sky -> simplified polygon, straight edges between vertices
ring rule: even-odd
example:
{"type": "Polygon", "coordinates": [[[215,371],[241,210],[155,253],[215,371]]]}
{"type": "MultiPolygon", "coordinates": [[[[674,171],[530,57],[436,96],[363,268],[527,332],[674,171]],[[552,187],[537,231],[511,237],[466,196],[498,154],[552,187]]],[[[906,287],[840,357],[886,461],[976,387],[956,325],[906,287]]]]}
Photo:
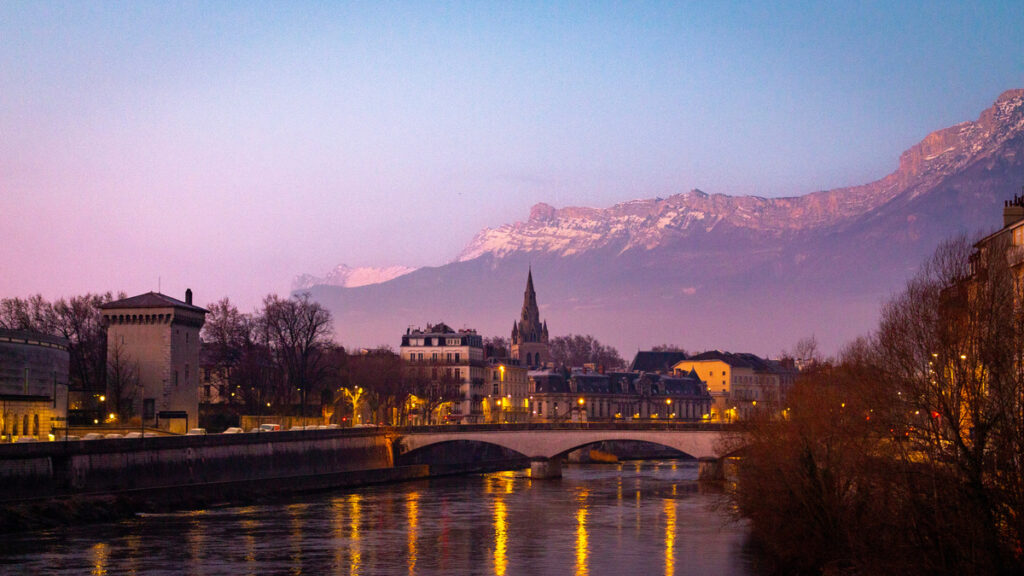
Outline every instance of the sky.
{"type": "Polygon", "coordinates": [[[480,229],[525,219],[532,204],[604,206],[699,188],[712,194],[789,196],[872,181],[896,169],[899,154],[933,130],[976,118],[1005,89],[1024,87],[1024,9],[1019,2],[630,2],[626,3],[432,2],[52,2],[11,0],[0,4],[0,298],[41,293],[48,298],[100,291],[184,293],[191,286],[200,305],[228,296],[245,311],[269,293],[286,293],[297,273],[322,274],[335,266],[438,266],[452,260],[480,229]]]}

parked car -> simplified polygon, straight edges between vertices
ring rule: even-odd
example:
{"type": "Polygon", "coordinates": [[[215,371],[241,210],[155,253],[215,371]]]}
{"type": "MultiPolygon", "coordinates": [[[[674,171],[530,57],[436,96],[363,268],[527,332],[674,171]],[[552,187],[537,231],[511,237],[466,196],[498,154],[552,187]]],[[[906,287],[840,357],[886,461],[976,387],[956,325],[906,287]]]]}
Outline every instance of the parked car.
{"type": "Polygon", "coordinates": [[[306,429],[302,426],[300,425],[296,425],[291,427],[290,431],[302,431],[306,429]]]}
{"type": "Polygon", "coordinates": [[[16,443],[28,443],[39,442],[36,438],[32,436],[19,436],[15,442],[16,443]]]}
{"type": "Polygon", "coordinates": [[[131,439],[140,438],[144,437],[142,432],[129,432],[124,435],[125,440],[126,439],[131,439]]]}
{"type": "Polygon", "coordinates": [[[109,433],[104,436],[105,439],[119,439],[123,438],[123,435],[118,433],[109,433]]]}
{"type": "Polygon", "coordinates": [[[185,435],[192,436],[207,435],[207,432],[205,428],[193,428],[188,431],[185,435]]]}
{"type": "Polygon", "coordinates": [[[260,424],[259,429],[260,432],[272,432],[281,430],[280,424],[272,423],[263,423],[265,424],[260,424]]]}
{"type": "Polygon", "coordinates": [[[97,433],[86,433],[82,438],[82,440],[96,440],[103,439],[103,434],[97,433]]]}
{"type": "Polygon", "coordinates": [[[239,434],[244,432],[243,428],[237,427],[229,427],[222,433],[225,434],[239,434]]]}

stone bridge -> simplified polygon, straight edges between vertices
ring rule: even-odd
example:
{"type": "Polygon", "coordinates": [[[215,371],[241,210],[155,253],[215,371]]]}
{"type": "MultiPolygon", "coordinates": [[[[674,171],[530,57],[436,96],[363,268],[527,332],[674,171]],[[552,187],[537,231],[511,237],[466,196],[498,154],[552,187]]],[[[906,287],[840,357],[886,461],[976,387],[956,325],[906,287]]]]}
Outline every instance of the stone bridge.
{"type": "Polygon", "coordinates": [[[574,450],[595,443],[620,440],[640,441],[672,448],[698,459],[700,463],[700,475],[702,479],[715,479],[721,474],[720,458],[725,448],[721,445],[730,428],[719,424],[631,423],[564,423],[542,424],[520,424],[444,426],[412,427],[393,429],[392,443],[397,453],[404,454],[446,442],[459,441],[472,441],[496,445],[511,450],[531,459],[531,474],[535,477],[557,477],[561,475],[560,458],[574,450]]]}

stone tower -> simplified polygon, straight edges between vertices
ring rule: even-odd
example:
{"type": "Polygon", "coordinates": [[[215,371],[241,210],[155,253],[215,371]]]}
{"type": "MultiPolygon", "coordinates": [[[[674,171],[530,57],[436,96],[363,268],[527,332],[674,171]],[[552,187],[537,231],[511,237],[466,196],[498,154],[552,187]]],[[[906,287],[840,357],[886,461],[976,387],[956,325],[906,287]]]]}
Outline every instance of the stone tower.
{"type": "Polygon", "coordinates": [[[546,322],[541,323],[534,286],[531,267],[529,271],[520,320],[513,323],[511,338],[511,357],[520,361],[521,365],[529,367],[544,367],[550,360],[549,343],[549,335],[546,322]]]}
{"type": "Polygon", "coordinates": [[[146,426],[159,427],[180,434],[197,425],[198,416],[199,356],[200,347],[199,336],[207,311],[192,304],[192,291],[187,289],[185,302],[153,291],[100,306],[107,329],[107,358],[110,365],[116,362],[129,366],[137,381],[138,391],[132,395],[136,415],[141,415],[146,426]]]}

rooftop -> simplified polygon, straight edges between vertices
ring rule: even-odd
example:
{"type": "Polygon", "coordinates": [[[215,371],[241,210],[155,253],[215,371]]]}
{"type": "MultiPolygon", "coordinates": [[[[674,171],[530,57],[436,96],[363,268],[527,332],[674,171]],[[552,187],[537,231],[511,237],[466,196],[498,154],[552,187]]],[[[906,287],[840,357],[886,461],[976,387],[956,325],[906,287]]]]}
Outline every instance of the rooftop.
{"type": "Polygon", "coordinates": [[[202,308],[185,302],[163,294],[151,291],[147,293],[107,303],[100,306],[101,309],[106,310],[148,308],[166,308],[170,307],[199,312],[208,313],[208,310],[202,308]]]}

